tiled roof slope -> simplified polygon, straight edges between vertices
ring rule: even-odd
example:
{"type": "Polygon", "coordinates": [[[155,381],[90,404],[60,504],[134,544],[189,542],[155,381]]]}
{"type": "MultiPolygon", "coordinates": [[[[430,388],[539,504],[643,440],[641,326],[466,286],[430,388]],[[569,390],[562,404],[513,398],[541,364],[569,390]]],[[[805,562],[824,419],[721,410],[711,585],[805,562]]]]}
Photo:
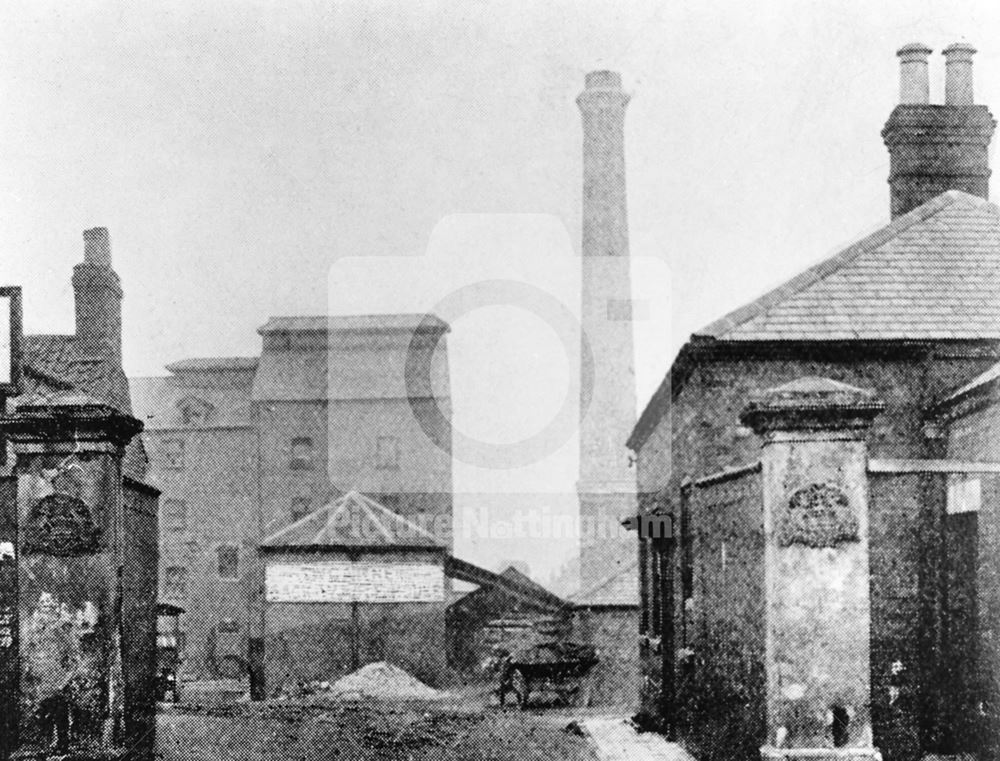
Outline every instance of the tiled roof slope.
{"type": "Polygon", "coordinates": [[[947,191],[765,295],[704,328],[695,335],[727,341],[820,340],[915,340],[1000,338],[1000,209],[995,205],[960,191],[947,191]]]}
{"type": "Polygon", "coordinates": [[[305,517],[271,533],[261,544],[266,548],[354,548],[387,547],[444,549],[444,545],[426,530],[363,494],[351,491],[305,517]]]}
{"type": "MultiPolygon", "coordinates": [[[[122,412],[133,414],[128,380],[118,362],[101,350],[89,346],[72,335],[24,335],[22,345],[26,379],[25,395],[47,387],[60,386],[70,389],[76,389],[111,405],[122,412]]],[[[141,481],[146,473],[148,462],[141,439],[138,435],[126,448],[123,464],[124,474],[141,481]]]]}

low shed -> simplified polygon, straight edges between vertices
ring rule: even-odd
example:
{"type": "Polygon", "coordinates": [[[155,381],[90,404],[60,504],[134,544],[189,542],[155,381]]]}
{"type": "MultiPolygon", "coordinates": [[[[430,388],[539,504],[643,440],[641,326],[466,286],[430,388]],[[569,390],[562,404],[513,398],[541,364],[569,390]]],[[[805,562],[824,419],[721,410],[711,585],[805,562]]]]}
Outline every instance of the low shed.
{"type": "Polygon", "coordinates": [[[445,664],[446,547],[425,530],[362,493],[351,492],[271,534],[261,545],[265,574],[265,675],[268,691],[273,693],[299,681],[331,680],[371,662],[389,660],[429,683],[440,681],[445,664]]]}

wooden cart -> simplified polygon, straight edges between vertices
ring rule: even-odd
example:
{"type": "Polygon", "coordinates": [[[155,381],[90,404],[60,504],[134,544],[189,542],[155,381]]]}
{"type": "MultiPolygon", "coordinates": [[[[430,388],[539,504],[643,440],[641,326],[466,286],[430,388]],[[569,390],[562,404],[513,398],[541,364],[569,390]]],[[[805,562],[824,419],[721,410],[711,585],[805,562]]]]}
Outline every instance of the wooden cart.
{"type": "Polygon", "coordinates": [[[572,642],[546,642],[531,646],[515,652],[500,656],[498,694],[501,707],[505,704],[508,694],[512,694],[521,708],[527,709],[531,692],[556,692],[565,703],[578,694],[587,674],[598,661],[596,649],[588,645],[572,642]]]}

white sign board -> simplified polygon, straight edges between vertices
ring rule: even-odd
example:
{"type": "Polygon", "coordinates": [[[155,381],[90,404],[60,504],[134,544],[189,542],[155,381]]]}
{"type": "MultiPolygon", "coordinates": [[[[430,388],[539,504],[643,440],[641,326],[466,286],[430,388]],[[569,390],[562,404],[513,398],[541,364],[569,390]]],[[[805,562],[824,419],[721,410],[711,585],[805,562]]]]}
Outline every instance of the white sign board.
{"type": "Polygon", "coordinates": [[[946,504],[946,514],[955,514],[974,513],[979,512],[981,501],[981,483],[980,478],[960,476],[953,476],[949,479],[946,504]]]}
{"type": "Polygon", "coordinates": [[[441,602],[444,598],[444,574],[441,565],[423,563],[322,560],[269,561],[266,571],[266,601],[271,602],[303,603],[338,602],[393,603],[416,602],[441,602]]]}

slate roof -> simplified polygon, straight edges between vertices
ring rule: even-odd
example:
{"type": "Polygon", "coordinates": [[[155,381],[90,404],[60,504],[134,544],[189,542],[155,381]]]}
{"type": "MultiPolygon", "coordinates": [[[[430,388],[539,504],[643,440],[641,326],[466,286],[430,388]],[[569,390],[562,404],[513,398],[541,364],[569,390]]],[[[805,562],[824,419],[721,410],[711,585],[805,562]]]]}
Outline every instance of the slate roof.
{"type": "Polygon", "coordinates": [[[644,409],[627,443],[636,452],[667,409],[693,348],[756,343],[769,344],[797,341],[861,341],[994,340],[1000,338],[1000,210],[996,205],[961,191],[952,190],[942,193],[769,292],[696,332],[644,409]]]}
{"type": "Polygon", "coordinates": [[[728,341],[932,339],[1000,339],[1000,208],[978,197],[954,190],[941,194],[749,304],[734,311],[694,335],[728,341]]]}
{"type": "Polygon", "coordinates": [[[640,603],[639,596],[638,559],[635,558],[590,587],[571,597],[571,602],[577,607],[638,607],[640,603]]]}
{"type": "Polygon", "coordinates": [[[335,548],[409,548],[445,549],[444,545],[429,532],[367,496],[356,491],[351,491],[297,521],[275,531],[263,540],[262,548],[300,549],[335,548]]]}

